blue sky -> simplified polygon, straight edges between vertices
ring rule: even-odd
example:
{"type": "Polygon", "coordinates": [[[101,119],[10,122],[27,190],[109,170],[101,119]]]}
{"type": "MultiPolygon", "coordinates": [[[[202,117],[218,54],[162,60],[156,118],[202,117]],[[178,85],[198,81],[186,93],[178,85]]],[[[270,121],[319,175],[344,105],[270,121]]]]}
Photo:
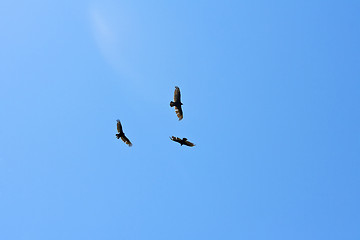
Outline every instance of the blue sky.
{"type": "Polygon", "coordinates": [[[360,67],[360,1],[354,1],[157,1],[46,1],[42,0],[28,1],[0,1],[0,110],[0,238],[12,240],[53,239],[240,239],[263,240],[278,239],[360,239],[360,126],[360,67]],[[182,92],[184,119],[178,122],[174,109],[169,107],[175,86],[179,86],[182,92]],[[115,138],[116,119],[120,119],[126,134],[134,145],[130,148],[115,138]],[[193,148],[181,147],[167,138],[172,135],[187,138],[197,145],[193,148]]]}

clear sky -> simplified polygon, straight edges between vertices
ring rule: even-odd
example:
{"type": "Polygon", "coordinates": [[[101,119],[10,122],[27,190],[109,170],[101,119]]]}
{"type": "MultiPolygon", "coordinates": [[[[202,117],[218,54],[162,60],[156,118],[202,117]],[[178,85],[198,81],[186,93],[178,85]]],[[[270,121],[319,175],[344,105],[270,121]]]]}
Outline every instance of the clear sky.
{"type": "Polygon", "coordinates": [[[360,240],[360,13],[360,1],[314,0],[310,1],[266,0],[224,1],[187,0],[175,1],[129,1],[101,0],[86,1],[2,0],[0,6],[0,239],[9,240],[149,239],[160,240],[202,239],[283,240],[325,239],[360,240]],[[182,92],[184,119],[178,122],[174,109],[169,106],[176,85],[182,92]],[[126,134],[133,143],[131,149],[116,137],[116,119],[120,119],[126,134]],[[172,135],[187,138],[196,144],[192,149],[168,140],[172,135]]]}

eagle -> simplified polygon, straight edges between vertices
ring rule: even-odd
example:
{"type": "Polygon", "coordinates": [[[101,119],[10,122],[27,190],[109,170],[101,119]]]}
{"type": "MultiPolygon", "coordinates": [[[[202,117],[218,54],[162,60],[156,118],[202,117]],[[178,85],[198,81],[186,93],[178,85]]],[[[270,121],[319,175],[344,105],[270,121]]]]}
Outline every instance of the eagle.
{"type": "Polygon", "coordinates": [[[117,120],[117,128],[118,134],[116,134],[116,138],[118,139],[121,138],[130,148],[132,145],[132,143],[130,141],[125,135],[122,129],[122,126],[120,120],[117,120]]]}
{"type": "Polygon", "coordinates": [[[175,107],[175,111],[179,120],[179,121],[183,119],[183,112],[181,106],[184,103],[181,103],[181,96],[179,87],[175,86],[174,97],[174,101],[171,101],[170,104],[171,107],[175,107]]]}
{"type": "Polygon", "coordinates": [[[172,139],[170,140],[180,143],[181,146],[184,145],[191,147],[195,146],[196,145],[192,143],[187,140],[187,138],[183,138],[183,139],[176,137],[173,136],[169,138],[172,139]]]}

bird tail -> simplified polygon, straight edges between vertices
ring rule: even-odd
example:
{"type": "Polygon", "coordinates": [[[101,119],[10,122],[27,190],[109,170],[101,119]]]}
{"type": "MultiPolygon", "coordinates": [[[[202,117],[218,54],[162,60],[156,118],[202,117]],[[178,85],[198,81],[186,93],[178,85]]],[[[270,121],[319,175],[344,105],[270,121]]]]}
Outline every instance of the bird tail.
{"type": "Polygon", "coordinates": [[[175,105],[173,101],[171,101],[170,104],[171,108],[172,107],[175,105]]]}
{"type": "Polygon", "coordinates": [[[120,134],[116,134],[116,138],[119,139],[120,138],[120,134]]]}

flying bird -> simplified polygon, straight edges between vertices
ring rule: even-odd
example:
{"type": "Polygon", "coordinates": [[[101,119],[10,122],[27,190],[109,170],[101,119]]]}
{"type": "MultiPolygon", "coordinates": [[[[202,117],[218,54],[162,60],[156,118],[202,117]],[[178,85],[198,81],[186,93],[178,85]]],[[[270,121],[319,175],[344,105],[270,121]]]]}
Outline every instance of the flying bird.
{"type": "Polygon", "coordinates": [[[191,147],[195,146],[196,145],[192,143],[187,140],[187,138],[183,138],[183,139],[176,137],[173,136],[169,138],[172,139],[170,140],[180,143],[181,146],[184,145],[191,147]]]}
{"type": "Polygon", "coordinates": [[[117,128],[118,134],[116,134],[116,138],[118,139],[121,138],[123,142],[124,141],[130,148],[132,145],[132,143],[130,141],[125,135],[122,129],[122,126],[120,120],[117,120],[117,128]]]}
{"type": "Polygon", "coordinates": [[[181,96],[179,87],[176,86],[175,88],[174,95],[174,101],[171,101],[170,104],[171,107],[175,107],[175,111],[179,120],[182,120],[183,118],[183,112],[181,106],[184,103],[181,103],[181,96]]]}

